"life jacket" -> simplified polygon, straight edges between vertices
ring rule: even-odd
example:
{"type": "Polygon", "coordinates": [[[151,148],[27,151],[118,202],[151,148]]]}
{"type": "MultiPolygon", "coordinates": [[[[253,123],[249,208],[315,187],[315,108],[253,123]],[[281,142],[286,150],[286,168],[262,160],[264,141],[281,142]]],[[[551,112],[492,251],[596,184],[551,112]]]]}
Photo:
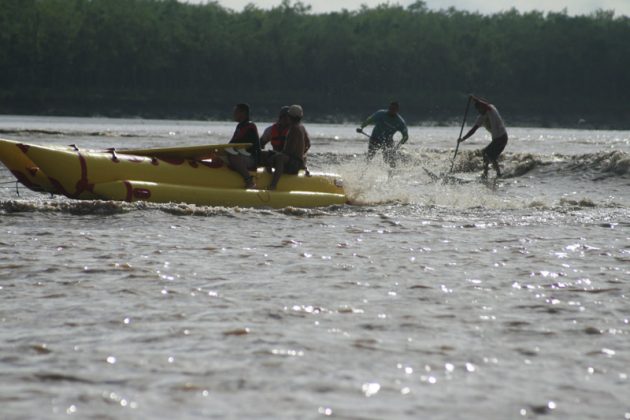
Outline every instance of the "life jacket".
{"type": "Polygon", "coordinates": [[[271,138],[270,142],[274,151],[282,151],[284,147],[287,137],[289,131],[289,127],[281,129],[278,122],[271,127],[271,138]]]}
{"type": "Polygon", "coordinates": [[[258,138],[258,131],[256,126],[253,122],[249,121],[245,121],[238,124],[236,128],[230,143],[250,143],[254,144],[258,138]]]}
{"type": "Polygon", "coordinates": [[[250,143],[253,145],[245,150],[250,153],[255,160],[258,161],[260,153],[260,142],[257,127],[253,122],[249,121],[245,121],[238,124],[236,128],[233,136],[229,143],[250,143]]]}

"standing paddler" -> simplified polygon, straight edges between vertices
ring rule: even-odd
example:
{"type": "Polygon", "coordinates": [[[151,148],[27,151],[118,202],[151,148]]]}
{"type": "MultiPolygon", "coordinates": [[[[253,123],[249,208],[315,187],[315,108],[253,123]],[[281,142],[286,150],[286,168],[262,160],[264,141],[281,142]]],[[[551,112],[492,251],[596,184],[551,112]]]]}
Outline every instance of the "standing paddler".
{"type": "Polygon", "coordinates": [[[369,162],[379,150],[382,150],[384,161],[390,165],[390,167],[395,167],[396,163],[396,150],[408,140],[408,131],[405,121],[399,113],[400,107],[398,102],[391,102],[387,110],[383,109],[376,112],[366,119],[356,131],[365,135],[363,128],[374,123],[374,127],[369,139],[367,158],[369,162]],[[402,138],[399,143],[395,147],[393,136],[398,132],[402,133],[402,138]]]}
{"type": "Polygon", "coordinates": [[[497,178],[501,176],[500,168],[497,160],[507,144],[508,137],[505,125],[496,107],[485,100],[471,95],[475,107],[480,115],[473,126],[465,136],[457,141],[459,143],[463,142],[469,138],[476,132],[479,127],[483,126],[491,133],[492,139],[491,143],[482,150],[484,163],[483,178],[487,177],[489,165],[491,162],[496,172],[497,178]]]}

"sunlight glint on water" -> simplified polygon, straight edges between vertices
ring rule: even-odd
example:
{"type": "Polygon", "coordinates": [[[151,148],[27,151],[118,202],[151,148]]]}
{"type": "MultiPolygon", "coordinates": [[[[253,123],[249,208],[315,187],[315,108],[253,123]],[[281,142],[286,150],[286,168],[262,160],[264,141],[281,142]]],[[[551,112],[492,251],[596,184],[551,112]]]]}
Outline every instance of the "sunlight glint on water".
{"type": "MultiPolygon", "coordinates": [[[[21,188],[17,198],[10,173],[0,168],[0,368],[0,412],[3,418],[54,418],[72,415],[82,418],[306,418],[327,417],[379,419],[384,418],[581,418],[604,419],[628,417],[629,334],[630,222],[630,133],[512,128],[503,164],[505,179],[479,183],[481,161],[475,152],[489,141],[481,133],[459,150],[454,183],[435,183],[424,169],[439,175],[449,169],[457,128],[413,128],[399,167],[391,172],[379,159],[365,167],[365,143],[350,126],[306,124],[314,139],[309,168],[340,173],[354,202],[362,205],[306,210],[227,209],[174,204],[79,202],[37,194],[21,188]]],[[[145,147],[224,142],[234,127],[225,123],[22,117],[0,117],[2,137],[35,143],[70,144],[93,148],[132,146],[145,147]]]]}

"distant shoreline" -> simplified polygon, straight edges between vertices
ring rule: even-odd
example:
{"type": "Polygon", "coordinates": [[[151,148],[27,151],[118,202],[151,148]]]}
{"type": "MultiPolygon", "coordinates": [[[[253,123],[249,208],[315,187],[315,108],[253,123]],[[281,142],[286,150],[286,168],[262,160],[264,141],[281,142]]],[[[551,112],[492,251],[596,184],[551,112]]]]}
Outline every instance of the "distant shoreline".
{"type": "Polygon", "coordinates": [[[332,122],[361,121],[393,100],[401,102],[401,113],[411,125],[429,121],[439,125],[460,123],[470,93],[484,97],[496,105],[508,125],[602,129],[630,129],[630,54],[626,54],[630,37],[630,18],[603,9],[588,15],[573,16],[566,13],[520,12],[514,9],[488,16],[454,9],[432,10],[421,0],[406,6],[391,4],[327,14],[311,14],[305,3],[286,1],[271,9],[245,8],[237,13],[212,2],[201,5],[155,0],[92,1],[41,0],[26,2],[8,2],[2,13],[4,36],[0,38],[0,113],[185,119],[228,119],[234,103],[249,102],[254,120],[274,118],[282,105],[301,103],[309,121],[332,122]]]}

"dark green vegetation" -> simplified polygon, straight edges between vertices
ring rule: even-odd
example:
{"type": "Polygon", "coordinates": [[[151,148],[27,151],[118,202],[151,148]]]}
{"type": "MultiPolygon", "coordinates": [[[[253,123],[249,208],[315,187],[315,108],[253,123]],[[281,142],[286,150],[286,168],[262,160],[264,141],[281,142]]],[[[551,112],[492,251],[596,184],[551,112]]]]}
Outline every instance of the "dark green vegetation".
{"type": "Polygon", "coordinates": [[[0,0],[0,113],[35,113],[92,115],[137,115],[159,117],[225,117],[234,102],[251,102],[257,119],[271,116],[281,104],[300,102],[311,118],[338,120],[363,116],[395,98],[401,102],[403,115],[410,121],[455,121],[464,110],[466,92],[476,92],[497,104],[509,123],[576,125],[581,117],[594,126],[630,127],[630,19],[605,12],[573,17],[566,14],[510,11],[489,16],[455,10],[431,11],[420,1],[409,7],[389,6],[327,14],[311,15],[303,4],[285,2],[269,11],[250,7],[237,13],[214,4],[191,5],[165,0],[0,0]]]}

